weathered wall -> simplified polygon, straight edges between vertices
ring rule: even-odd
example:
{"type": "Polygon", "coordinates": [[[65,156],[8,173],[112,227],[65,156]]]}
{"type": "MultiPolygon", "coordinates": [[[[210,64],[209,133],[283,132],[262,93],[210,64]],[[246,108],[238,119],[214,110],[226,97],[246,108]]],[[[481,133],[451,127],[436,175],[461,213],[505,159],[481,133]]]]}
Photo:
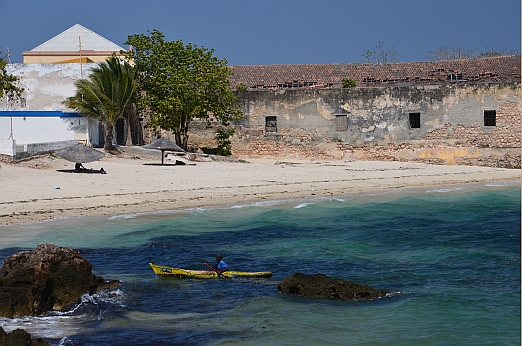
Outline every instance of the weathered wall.
{"type": "Polygon", "coordinates": [[[74,82],[81,78],[86,78],[90,73],[90,69],[95,64],[19,64],[8,64],[7,67],[8,72],[20,78],[21,85],[25,90],[23,97],[25,100],[25,104],[18,103],[7,106],[5,102],[0,103],[0,110],[55,110],[70,111],[62,103],[66,98],[75,95],[76,89],[74,82]]]}
{"type": "MultiPolygon", "coordinates": [[[[353,160],[357,159],[415,161],[442,164],[462,164],[507,167],[520,167],[520,84],[514,82],[489,84],[461,84],[433,86],[339,89],[318,89],[270,91],[246,91],[237,93],[245,116],[236,127],[236,135],[232,138],[234,156],[241,157],[307,158],[353,160]],[[496,126],[484,126],[484,110],[496,110],[496,126]],[[272,133],[266,131],[265,125],[266,117],[277,117],[277,131],[272,133]],[[420,113],[420,128],[410,128],[409,113],[420,113]],[[336,123],[337,116],[346,116],[347,128],[341,130],[336,123]]],[[[208,141],[213,135],[209,130],[206,136],[194,135],[190,141],[194,145],[208,141]]],[[[199,126],[197,130],[201,133],[203,127],[199,126]]]]}

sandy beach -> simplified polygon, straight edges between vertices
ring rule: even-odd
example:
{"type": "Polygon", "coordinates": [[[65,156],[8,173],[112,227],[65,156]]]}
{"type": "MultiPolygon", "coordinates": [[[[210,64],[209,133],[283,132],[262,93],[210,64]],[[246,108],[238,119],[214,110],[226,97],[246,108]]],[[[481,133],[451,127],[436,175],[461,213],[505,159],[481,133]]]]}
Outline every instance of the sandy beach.
{"type": "Polygon", "coordinates": [[[340,195],[375,190],[385,190],[409,187],[442,186],[520,180],[520,170],[464,166],[439,166],[413,163],[361,161],[354,162],[336,161],[312,161],[261,159],[250,159],[237,162],[229,161],[186,161],[187,165],[174,165],[176,157],[168,156],[163,167],[159,152],[143,150],[116,156],[108,154],[99,161],[83,165],[98,171],[102,166],[108,174],[90,173],[71,173],[75,165],[63,159],[47,155],[15,164],[0,164],[0,225],[18,225],[60,218],[85,216],[112,215],[256,202],[266,200],[290,199],[340,195]]]}

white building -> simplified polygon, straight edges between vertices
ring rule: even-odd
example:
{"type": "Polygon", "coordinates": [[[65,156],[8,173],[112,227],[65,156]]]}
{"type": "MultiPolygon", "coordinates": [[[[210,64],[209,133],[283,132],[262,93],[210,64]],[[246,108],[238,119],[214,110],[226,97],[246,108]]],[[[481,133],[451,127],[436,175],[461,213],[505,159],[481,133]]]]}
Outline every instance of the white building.
{"type": "MultiPolygon", "coordinates": [[[[21,99],[13,102],[5,97],[0,100],[0,154],[15,156],[17,151],[35,151],[30,147],[49,148],[46,152],[61,147],[68,141],[81,141],[88,145],[102,146],[105,138],[104,128],[97,120],[87,119],[72,111],[63,105],[65,99],[74,95],[76,91],[75,82],[80,79],[88,77],[94,61],[103,61],[114,52],[119,52],[122,48],[87,29],[77,24],[31,51],[33,55],[26,51],[23,56],[36,57],[49,63],[38,63],[8,64],[7,72],[18,77],[20,84],[25,90],[21,99]],[[79,59],[66,59],[81,53],[87,54],[87,50],[95,60],[85,55],[79,59]],[[79,38],[83,38],[82,43],[85,51],[79,52],[79,38]],[[49,61],[52,57],[56,61],[49,61]]],[[[126,139],[125,124],[123,120],[116,124],[114,140],[116,144],[124,144],[126,139]]]]}

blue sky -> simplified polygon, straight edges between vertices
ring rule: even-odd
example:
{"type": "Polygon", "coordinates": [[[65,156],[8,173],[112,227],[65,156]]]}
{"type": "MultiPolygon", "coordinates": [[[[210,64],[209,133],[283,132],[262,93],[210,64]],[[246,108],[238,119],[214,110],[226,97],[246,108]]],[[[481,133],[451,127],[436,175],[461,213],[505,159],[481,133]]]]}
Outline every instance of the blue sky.
{"type": "Polygon", "coordinates": [[[521,0],[298,0],[189,0],[185,1],[167,0],[128,0],[124,1],[106,0],[93,0],[85,2],[66,0],[28,0],[20,2],[1,0],[0,5],[0,50],[5,53],[9,47],[12,62],[22,62],[22,51],[30,50],[75,24],[80,24],[123,47],[128,36],[157,29],[163,32],[168,40],[182,39],[184,42],[215,49],[215,56],[227,59],[231,65],[342,63],[356,63],[364,61],[363,54],[368,50],[374,49],[379,42],[384,42],[384,48],[393,49],[398,55],[398,61],[425,61],[428,51],[447,46],[485,51],[506,49],[520,51],[521,13],[521,0]]]}

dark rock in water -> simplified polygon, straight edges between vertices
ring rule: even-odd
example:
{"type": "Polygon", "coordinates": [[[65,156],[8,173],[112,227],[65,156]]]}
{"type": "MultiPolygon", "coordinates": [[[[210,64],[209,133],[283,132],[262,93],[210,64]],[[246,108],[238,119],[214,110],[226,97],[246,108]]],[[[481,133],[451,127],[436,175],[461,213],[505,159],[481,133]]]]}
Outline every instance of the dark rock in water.
{"type": "Polygon", "coordinates": [[[308,275],[298,272],[286,277],[278,284],[277,288],[278,292],[286,294],[295,295],[309,298],[324,299],[355,300],[359,301],[376,299],[384,296],[391,291],[385,290],[381,290],[364,285],[359,285],[352,282],[346,281],[336,278],[331,278],[323,274],[308,275]]]}
{"type": "Polygon", "coordinates": [[[2,327],[0,327],[0,345],[9,346],[51,346],[51,344],[43,341],[41,338],[31,339],[31,335],[22,329],[16,329],[10,333],[6,333],[2,327]]]}
{"type": "Polygon", "coordinates": [[[81,257],[80,253],[68,248],[56,246],[52,244],[42,244],[37,246],[35,250],[21,252],[5,258],[3,266],[0,271],[0,316],[10,318],[39,315],[51,310],[60,311],[66,311],[86,293],[93,294],[98,290],[112,288],[118,286],[119,282],[115,281],[106,282],[102,277],[97,277],[91,272],[92,267],[90,263],[81,257]]]}

